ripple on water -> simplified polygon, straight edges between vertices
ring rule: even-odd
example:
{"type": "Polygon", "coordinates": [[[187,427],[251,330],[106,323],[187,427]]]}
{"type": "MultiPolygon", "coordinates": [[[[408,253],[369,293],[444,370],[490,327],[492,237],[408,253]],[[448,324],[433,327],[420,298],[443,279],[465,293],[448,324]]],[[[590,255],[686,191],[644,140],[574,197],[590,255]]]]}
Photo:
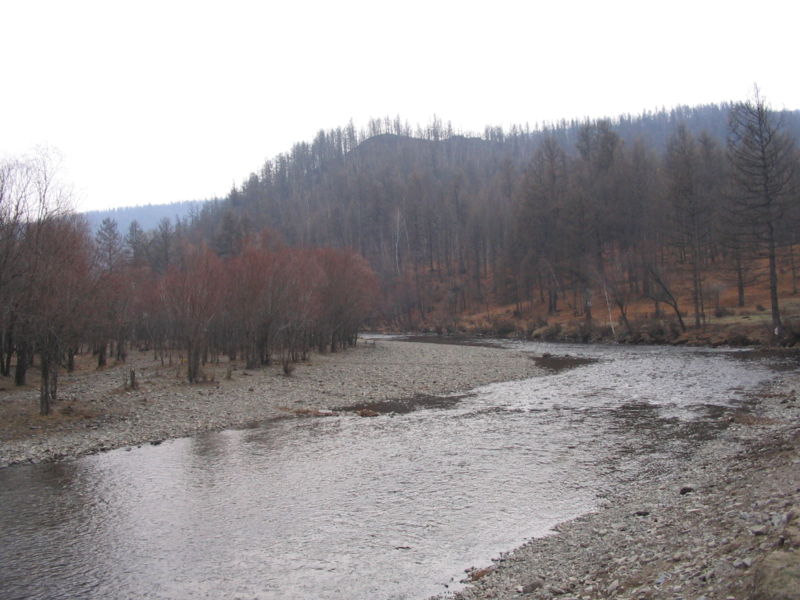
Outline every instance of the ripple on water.
{"type": "Polygon", "coordinates": [[[751,388],[774,375],[762,361],[738,361],[722,353],[669,349],[553,346],[514,344],[516,349],[534,352],[568,353],[592,359],[544,377],[485,386],[453,403],[418,402],[428,409],[364,419],[354,416],[278,420],[259,428],[215,433],[61,463],[8,468],[0,471],[0,526],[5,541],[0,548],[0,586],[6,598],[27,598],[420,598],[456,587],[465,567],[479,565],[595,505],[597,495],[621,475],[646,466],[649,457],[673,456],[714,435],[725,410],[742,402],[751,388]]]}

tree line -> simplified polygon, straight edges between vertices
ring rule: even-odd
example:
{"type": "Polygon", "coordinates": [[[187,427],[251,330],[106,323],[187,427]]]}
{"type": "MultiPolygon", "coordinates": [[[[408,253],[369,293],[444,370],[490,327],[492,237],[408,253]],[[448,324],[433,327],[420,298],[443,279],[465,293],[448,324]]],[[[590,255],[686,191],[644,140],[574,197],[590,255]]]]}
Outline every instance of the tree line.
{"type": "Polygon", "coordinates": [[[738,103],[679,109],[616,119],[563,122],[541,127],[487,127],[481,136],[467,135],[438,120],[414,131],[399,119],[374,120],[364,132],[350,126],[322,133],[267,162],[223,200],[205,204],[188,225],[222,255],[236,255],[240,240],[266,226],[280,233],[291,246],[319,245],[354,248],[372,264],[383,284],[383,319],[404,328],[447,324],[456,314],[488,308],[493,304],[544,305],[551,314],[566,308],[590,325],[597,320],[598,303],[629,331],[628,306],[636,299],[651,299],[656,314],[670,311],[678,328],[702,327],[724,291],[735,287],[741,306],[747,289],[757,283],[770,290],[773,328],[778,336],[785,334],[777,299],[779,263],[791,263],[792,286],[797,287],[794,250],[798,228],[796,137],[800,134],[800,113],[772,110],[757,91],[752,99],[738,103]]]}
{"type": "Polygon", "coordinates": [[[111,358],[124,362],[131,347],[152,351],[164,361],[165,353],[177,348],[185,358],[187,380],[192,383],[204,380],[203,365],[223,355],[244,360],[249,369],[280,360],[288,374],[292,363],[305,359],[311,350],[335,351],[355,343],[358,330],[370,312],[378,290],[374,273],[361,256],[347,249],[291,248],[265,230],[242,241],[237,255],[221,256],[185,227],[174,228],[165,221],[159,229],[146,233],[134,224],[124,237],[112,219],[105,219],[93,237],[85,220],[69,210],[65,189],[55,178],[52,165],[43,155],[30,159],[13,159],[0,164],[0,372],[22,386],[35,360],[41,375],[39,402],[41,414],[48,414],[57,396],[59,370],[74,368],[76,355],[83,350],[92,351],[100,368],[111,358]]]}

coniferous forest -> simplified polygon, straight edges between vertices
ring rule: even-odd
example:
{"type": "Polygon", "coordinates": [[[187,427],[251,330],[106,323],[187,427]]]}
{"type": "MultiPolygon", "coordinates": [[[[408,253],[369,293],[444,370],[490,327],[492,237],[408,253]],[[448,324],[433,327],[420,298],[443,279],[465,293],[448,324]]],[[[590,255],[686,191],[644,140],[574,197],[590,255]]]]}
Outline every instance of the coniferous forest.
{"type": "MultiPolygon", "coordinates": [[[[800,113],[775,113],[758,98],[741,104],[678,109],[609,121],[563,122],[543,129],[487,127],[481,137],[456,133],[450,125],[435,120],[427,127],[413,129],[398,119],[375,120],[360,134],[351,127],[319,133],[312,143],[304,143],[266,163],[223,200],[209,203],[191,220],[191,229],[222,256],[238,254],[242,242],[258,231],[271,230],[292,247],[350,247],[369,262],[381,281],[380,319],[403,329],[451,329],[461,313],[492,312],[492,307],[512,305],[517,316],[538,305],[550,315],[566,311],[590,326],[611,311],[620,334],[633,335],[626,307],[647,298],[655,314],[671,313],[675,328],[702,327],[732,293],[741,307],[754,287],[777,291],[777,273],[789,269],[782,282],[796,290],[795,249],[798,213],[796,140],[800,134],[800,113]]],[[[772,328],[785,331],[778,307],[771,306],[772,328]]]]}
{"type": "Polygon", "coordinates": [[[797,246],[800,217],[800,112],[774,111],[758,95],[746,102],[669,110],[608,120],[567,121],[542,127],[488,127],[480,134],[462,132],[436,118],[424,128],[393,118],[371,121],[365,131],[351,125],[325,132],[266,162],[225,197],[205,203],[181,220],[164,219],[149,231],[134,221],[122,230],[110,217],[93,233],[82,216],[70,213],[45,159],[16,159],[0,164],[0,372],[22,384],[34,359],[41,370],[40,408],[45,415],[57,393],[58,371],[71,368],[76,353],[92,350],[100,367],[109,359],[123,360],[131,347],[162,353],[176,347],[185,355],[188,382],[203,380],[203,363],[224,356],[241,359],[250,367],[282,360],[286,370],[313,350],[333,351],[351,344],[365,324],[408,330],[458,331],[462,316],[481,313],[494,333],[550,337],[566,334],[559,318],[569,316],[576,339],[663,340],[703,328],[759,297],[772,340],[789,343],[800,333],[782,302],[797,291],[797,246]]]}

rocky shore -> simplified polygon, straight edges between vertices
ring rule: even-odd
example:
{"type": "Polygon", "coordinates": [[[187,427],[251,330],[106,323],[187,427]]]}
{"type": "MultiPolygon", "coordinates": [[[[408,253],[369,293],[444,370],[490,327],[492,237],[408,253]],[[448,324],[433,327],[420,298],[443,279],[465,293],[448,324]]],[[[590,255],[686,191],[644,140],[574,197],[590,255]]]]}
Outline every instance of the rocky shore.
{"type": "Polygon", "coordinates": [[[634,599],[733,599],[786,600],[800,598],[800,398],[800,377],[793,373],[753,398],[754,412],[735,414],[723,434],[696,448],[694,456],[665,472],[636,473],[629,481],[620,481],[616,490],[605,498],[597,511],[560,525],[553,535],[534,540],[487,565],[478,566],[468,572],[469,587],[458,594],[443,596],[457,600],[511,599],[552,600],[582,600],[606,598],[634,599]]]}
{"type": "MultiPolygon", "coordinates": [[[[783,600],[800,598],[800,393],[800,374],[788,370],[781,380],[753,395],[750,411],[730,414],[722,432],[697,445],[694,454],[676,465],[672,463],[625,475],[600,503],[596,511],[560,525],[552,536],[536,539],[486,565],[477,565],[466,574],[468,588],[445,597],[457,600],[512,599],[561,600],[620,599],[741,599],[783,600]]],[[[6,387],[0,393],[0,466],[61,459],[109,449],[162,441],[204,431],[242,427],[272,419],[326,414],[337,407],[351,407],[371,417],[382,401],[391,400],[394,408],[426,402],[429,397],[466,391],[483,384],[540,375],[548,365],[538,365],[525,354],[495,348],[371,340],[348,352],[314,356],[287,377],[278,366],[252,371],[220,365],[206,367],[210,383],[190,386],[182,382],[178,357],[170,367],[143,353],[130,357],[128,363],[100,371],[90,368],[62,378],[55,416],[37,416],[37,390],[6,387]],[[136,369],[138,389],[126,389],[126,374],[136,369]]]]}
{"type": "Polygon", "coordinates": [[[336,407],[462,392],[487,383],[530,377],[541,372],[527,355],[494,348],[367,340],[356,348],[335,354],[313,355],[309,362],[299,364],[290,376],[286,376],[279,365],[250,371],[232,365],[229,376],[228,363],[205,366],[209,383],[193,385],[182,383],[185,373],[176,354],[172,366],[153,359],[152,353],[132,353],[127,363],[97,371],[91,365],[75,373],[62,375],[54,416],[38,417],[38,389],[18,389],[6,382],[0,389],[0,466],[70,458],[94,452],[161,441],[206,431],[245,427],[271,419],[318,414],[336,407]],[[137,388],[132,390],[125,387],[131,369],[135,369],[137,388]]]}

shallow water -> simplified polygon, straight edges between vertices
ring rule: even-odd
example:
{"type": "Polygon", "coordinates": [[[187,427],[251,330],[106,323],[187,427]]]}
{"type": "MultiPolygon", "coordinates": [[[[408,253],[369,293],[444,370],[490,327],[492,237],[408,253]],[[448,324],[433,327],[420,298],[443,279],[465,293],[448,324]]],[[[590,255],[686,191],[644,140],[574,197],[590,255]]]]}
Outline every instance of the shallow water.
{"type": "Polygon", "coordinates": [[[346,416],[279,420],[254,429],[216,433],[133,449],[115,451],[62,463],[0,469],[0,598],[420,598],[458,587],[465,567],[486,565],[490,558],[548,530],[557,523],[592,509],[606,489],[661,459],[680,455],[721,428],[718,412],[746,401],[747,391],[776,375],[768,361],[741,361],[725,353],[668,348],[632,348],[511,344],[515,349],[594,357],[597,362],[538,378],[483,387],[453,405],[373,418],[346,416]]]}

